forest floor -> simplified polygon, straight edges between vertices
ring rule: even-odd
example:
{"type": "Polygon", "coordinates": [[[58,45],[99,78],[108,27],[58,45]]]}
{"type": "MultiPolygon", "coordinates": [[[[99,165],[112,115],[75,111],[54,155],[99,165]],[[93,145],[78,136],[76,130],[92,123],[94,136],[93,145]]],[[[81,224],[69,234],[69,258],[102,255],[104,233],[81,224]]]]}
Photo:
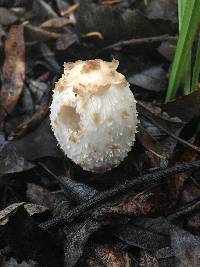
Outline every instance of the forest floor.
{"type": "Polygon", "coordinates": [[[180,93],[174,101],[165,104],[165,99],[171,65],[178,37],[177,0],[82,0],[78,1],[66,0],[0,0],[0,127],[0,266],[5,267],[123,267],[141,266],[154,267],[164,267],[177,266],[195,267],[200,266],[200,130],[199,124],[200,110],[200,89],[185,96],[180,93]],[[119,71],[126,76],[137,101],[138,116],[140,121],[135,144],[125,160],[117,167],[103,174],[96,174],[84,171],[65,156],[58,146],[50,127],[49,112],[54,85],[63,72],[63,63],[67,62],[99,58],[110,61],[114,58],[119,61],[119,71]]]}

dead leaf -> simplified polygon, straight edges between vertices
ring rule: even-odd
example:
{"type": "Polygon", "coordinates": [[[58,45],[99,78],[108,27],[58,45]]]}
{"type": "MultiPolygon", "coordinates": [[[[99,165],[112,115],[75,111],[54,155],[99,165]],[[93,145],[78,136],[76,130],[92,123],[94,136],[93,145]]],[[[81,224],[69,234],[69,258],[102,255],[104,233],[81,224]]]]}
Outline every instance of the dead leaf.
{"type": "Polygon", "coordinates": [[[136,74],[135,74],[129,78],[129,82],[142,88],[151,91],[158,92],[163,91],[165,90],[167,86],[166,79],[166,73],[162,67],[163,66],[153,66],[151,67],[146,69],[140,73],[136,74]]]}
{"type": "Polygon", "coordinates": [[[79,42],[78,41],[77,35],[69,32],[68,33],[60,35],[60,36],[57,41],[56,46],[57,50],[65,50],[75,43],[79,42]]]}
{"type": "Polygon", "coordinates": [[[65,263],[67,267],[73,267],[80,257],[82,255],[84,246],[91,234],[92,234],[99,229],[100,225],[100,223],[94,221],[90,218],[89,217],[86,221],[75,224],[77,225],[73,225],[70,227],[65,227],[65,231],[66,239],[64,248],[65,258],[65,263]]]}
{"type": "Polygon", "coordinates": [[[33,164],[24,159],[16,149],[16,147],[10,142],[5,142],[0,148],[0,174],[4,174],[15,173],[26,171],[31,169],[35,166],[33,164]]]}
{"type": "Polygon", "coordinates": [[[39,26],[42,28],[61,28],[67,25],[71,24],[75,24],[75,20],[73,20],[69,18],[63,18],[59,17],[57,18],[53,18],[44,22],[39,26]]]}
{"type": "Polygon", "coordinates": [[[12,144],[16,147],[16,151],[21,155],[27,160],[33,160],[44,157],[59,157],[59,159],[62,155],[62,152],[58,149],[57,144],[57,142],[51,131],[50,126],[49,119],[45,119],[40,125],[40,127],[39,127],[23,137],[17,140],[12,141],[12,144]]]}
{"type": "Polygon", "coordinates": [[[196,90],[189,94],[181,97],[175,98],[177,99],[164,105],[163,106],[163,111],[167,112],[169,115],[173,117],[174,116],[178,117],[184,122],[188,122],[195,117],[196,117],[200,115],[200,104],[199,106],[200,100],[200,90],[196,90]]]}
{"type": "Polygon", "coordinates": [[[18,139],[25,135],[27,133],[34,129],[38,126],[48,113],[49,109],[49,104],[48,106],[49,101],[49,97],[48,94],[45,94],[37,110],[33,115],[31,118],[27,119],[21,123],[9,137],[9,140],[18,139]]]}
{"type": "Polygon", "coordinates": [[[131,261],[127,252],[122,252],[120,251],[114,246],[107,244],[96,244],[92,243],[87,250],[89,250],[89,256],[87,257],[85,261],[88,267],[128,267],[132,266],[131,261]]]}
{"type": "Polygon", "coordinates": [[[175,254],[175,261],[176,259],[175,266],[178,267],[188,267],[186,266],[196,267],[200,266],[200,256],[199,258],[200,252],[200,240],[199,236],[192,235],[192,234],[186,231],[179,229],[180,230],[176,229],[178,230],[172,232],[171,235],[171,245],[174,250],[175,254]]]}
{"type": "Polygon", "coordinates": [[[17,21],[18,19],[14,13],[10,10],[6,8],[0,7],[0,24],[3,25],[10,25],[17,21]]]}
{"type": "Polygon", "coordinates": [[[8,113],[11,113],[14,109],[17,103],[22,91],[24,82],[25,74],[25,53],[24,34],[24,30],[23,26],[15,26],[15,25],[11,27],[7,37],[5,48],[6,59],[3,68],[3,73],[1,93],[1,104],[8,113]]]}
{"type": "Polygon", "coordinates": [[[148,4],[146,6],[145,13],[148,18],[153,19],[159,19],[173,21],[171,22],[176,23],[177,21],[177,1],[175,0],[148,0],[148,4]]]}
{"type": "Polygon", "coordinates": [[[0,211],[0,225],[5,225],[8,221],[10,216],[12,216],[19,208],[20,207],[23,205],[24,205],[25,202],[21,202],[19,203],[14,203],[7,207],[3,210],[0,211]]]}

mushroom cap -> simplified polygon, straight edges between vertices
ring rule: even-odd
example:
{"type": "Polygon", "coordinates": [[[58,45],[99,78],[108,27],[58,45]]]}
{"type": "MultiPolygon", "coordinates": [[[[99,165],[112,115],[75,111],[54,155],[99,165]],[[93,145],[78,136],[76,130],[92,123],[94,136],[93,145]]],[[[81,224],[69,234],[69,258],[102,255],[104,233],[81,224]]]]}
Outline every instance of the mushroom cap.
{"type": "Polygon", "coordinates": [[[73,63],[64,63],[64,73],[55,86],[51,108],[50,118],[52,129],[59,144],[66,155],[85,170],[96,172],[104,172],[118,165],[126,157],[128,152],[130,151],[135,139],[137,120],[136,102],[132,93],[129,88],[129,84],[124,76],[116,71],[118,65],[118,61],[107,62],[99,59],[94,60],[80,61],[73,63]]]}

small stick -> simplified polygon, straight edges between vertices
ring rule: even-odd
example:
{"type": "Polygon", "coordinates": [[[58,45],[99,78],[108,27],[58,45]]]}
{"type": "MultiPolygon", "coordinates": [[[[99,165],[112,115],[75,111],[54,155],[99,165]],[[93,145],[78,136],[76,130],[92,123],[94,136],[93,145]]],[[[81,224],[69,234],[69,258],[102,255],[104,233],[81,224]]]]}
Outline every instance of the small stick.
{"type": "Polygon", "coordinates": [[[184,172],[188,171],[192,171],[196,170],[200,168],[200,159],[199,161],[195,161],[187,163],[179,163],[172,167],[159,170],[152,173],[141,176],[132,180],[129,180],[117,186],[110,190],[100,193],[96,196],[87,202],[77,206],[67,213],[66,215],[51,219],[45,222],[39,224],[39,227],[45,230],[65,225],[66,223],[70,223],[79,217],[85,212],[94,208],[105,202],[110,200],[110,198],[117,196],[117,195],[127,193],[128,190],[134,189],[141,185],[145,185],[145,186],[157,183],[164,178],[175,174],[184,172]]]}
{"type": "Polygon", "coordinates": [[[142,44],[147,43],[159,42],[172,40],[176,40],[179,38],[176,36],[171,36],[164,34],[166,35],[157,36],[153,37],[135,38],[127,40],[121,41],[118,42],[111,45],[105,47],[100,50],[106,50],[113,49],[126,46],[142,44]]]}

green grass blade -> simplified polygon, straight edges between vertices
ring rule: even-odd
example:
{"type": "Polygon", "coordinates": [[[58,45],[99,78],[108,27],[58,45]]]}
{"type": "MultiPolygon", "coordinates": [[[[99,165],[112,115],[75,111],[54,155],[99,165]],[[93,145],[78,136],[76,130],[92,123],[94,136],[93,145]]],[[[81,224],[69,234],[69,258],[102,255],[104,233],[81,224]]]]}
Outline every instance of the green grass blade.
{"type": "MultiPolygon", "coordinates": [[[[185,63],[184,66],[183,77],[181,78],[183,86],[183,90],[185,95],[190,93],[191,89],[191,51],[189,51],[186,61],[186,65],[185,63]]],[[[183,18],[187,0],[178,0],[178,8],[179,26],[179,31],[180,33],[181,29],[183,18]]]]}
{"type": "Polygon", "coordinates": [[[179,25],[179,31],[180,33],[183,18],[184,12],[186,5],[186,1],[188,0],[178,0],[178,11],[179,25]]]}
{"type": "Polygon", "coordinates": [[[192,45],[199,23],[200,5],[200,1],[198,0],[191,0],[186,2],[186,4],[182,22],[181,26],[181,30],[177,46],[175,55],[172,66],[168,88],[166,98],[166,102],[167,102],[173,99],[176,94],[181,81],[182,76],[183,78],[184,68],[184,62],[186,62],[187,56],[189,52],[192,47],[192,45]]]}
{"type": "Polygon", "coordinates": [[[199,80],[200,68],[200,39],[198,42],[197,48],[195,61],[193,70],[192,83],[192,90],[195,90],[197,88],[199,80]]]}
{"type": "Polygon", "coordinates": [[[183,90],[185,95],[189,94],[191,91],[191,50],[190,50],[186,58],[185,65],[184,63],[183,78],[182,76],[183,82],[183,90]]]}

